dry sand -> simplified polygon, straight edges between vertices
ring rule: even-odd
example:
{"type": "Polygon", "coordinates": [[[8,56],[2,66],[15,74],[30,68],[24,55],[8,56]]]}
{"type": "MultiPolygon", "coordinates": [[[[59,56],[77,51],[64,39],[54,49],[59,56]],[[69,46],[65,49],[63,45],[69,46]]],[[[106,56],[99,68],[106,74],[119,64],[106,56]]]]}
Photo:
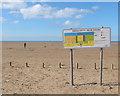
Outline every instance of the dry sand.
{"type": "Polygon", "coordinates": [[[70,62],[69,54],[69,50],[65,50],[62,43],[51,43],[29,42],[27,43],[27,47],[25,50],[23,47],[23,42],[4,42],[2,52],[3,52],[2,57],[3,62],[2,63],[2,88],[3,94],[14,94],[12,93],[20,94],[118,94],[118,44],[116,43],[112,43],[110,48],[104,48],[104,55],[103,76],[103,86],[99,86],[99,54],[100,50],[99,48],[83,49],[75,49],[74,52],[74,82],[77,86],[77,88],[73,88],[69,83],[70,83],[70,71],[69,60],[70,62]],[[60,61],[64,67],[60,68],[59,69],[59,65],[60,61]],[[94,63],[98,64],[97,65],[97,70],[94,69],[94,63]],[[80,69],[76,69],[76,65],[77,61],[80,69]],[[112,71],[111,67],[111,64],[114,64],[114,68],[112,71]],[[30,67],[26,67],[25,63],[28,62],[29,66],[30,67]],[[42,68],[43,61],[45,64],[45,68],[42,68]],[[9,62],[12,62],[12,67],[9,66],[9,62]]]}

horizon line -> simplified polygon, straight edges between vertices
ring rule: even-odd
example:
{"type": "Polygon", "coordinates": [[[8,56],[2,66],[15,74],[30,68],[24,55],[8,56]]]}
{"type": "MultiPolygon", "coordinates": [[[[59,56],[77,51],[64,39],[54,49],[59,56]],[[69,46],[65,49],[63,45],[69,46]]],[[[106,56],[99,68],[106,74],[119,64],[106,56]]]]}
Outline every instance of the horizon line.
{"type": "MultiPolygon", "coordinates": [[[[49,41],[44,41],[34,40],[36,41],[32,40],[34,41],[30,40],[32,41],[28,40],[23,41],[19,40],[3,40],[5,41],[0,41],[1,42],[64,42],[62,41],[57,41],[55,40],[51,41],[53,40],[49,41]]],[[[110,41],[113,42],[120,42],[120,41],[110,41]]]]}

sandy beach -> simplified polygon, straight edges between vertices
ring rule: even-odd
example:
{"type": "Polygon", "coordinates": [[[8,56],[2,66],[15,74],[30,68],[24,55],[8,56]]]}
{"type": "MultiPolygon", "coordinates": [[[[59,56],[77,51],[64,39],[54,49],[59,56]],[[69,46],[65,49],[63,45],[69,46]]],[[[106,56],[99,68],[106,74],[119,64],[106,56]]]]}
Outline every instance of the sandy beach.
{"type": "Polygon", "coordinates": [[[74,84],[78,87],[74,88],[70,85],[70,53],[69,49],[64,49],[63,47],[63,43],[61,42],[27,42],[27,48],[23,48],[23,42],[3,42],[2,57],[2,88],[3,94],[56,94],[118,94],[118,43],[111,43],[111,47],[107,48],[104,48],[103,79],[103,86],[100,86],[99,82],[99,78],[100,48],[73,49],[74,55],[74,84]],[[59,63],[61,63],[63,68],[59,68],[59,63]],[[76,63],[78,63],[79,67],[79,69],[76,68],[76,63]],[[96,62],[97,68],[98,69],[94,69],[94,66],[96,62]],[[111,64],[113,64],[113,69],[111,69],[111,64]],[[45,68],[43,68],[43,63],[45,64],[45,68]],[[26,63],[28,63],[28,65],[26,68],[26,63]],[[10,63],[11,61],[11,65],[10,67],[10,63]]]}

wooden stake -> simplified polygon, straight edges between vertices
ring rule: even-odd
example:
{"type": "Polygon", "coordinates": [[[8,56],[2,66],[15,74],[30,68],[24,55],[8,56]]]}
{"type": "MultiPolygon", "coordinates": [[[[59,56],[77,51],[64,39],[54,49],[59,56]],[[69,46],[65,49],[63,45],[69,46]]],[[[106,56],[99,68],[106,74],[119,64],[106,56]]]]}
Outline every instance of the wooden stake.
{"type": "Polygon", "coordinates": [[[26,61],[26,67],[29,67],[28,63],[26,61]]]}
{"type": "Polygon", "coordinates": [[[94,69],[98,69],[96,67],[96,63],[94,63],[94,69]]]}
{"type": "Polygon", "coordinates": [[[61,68],[61,61],[59,64],[59,68],[61,68]]]}
{"type": "Polygon", "coordinates": [[[113,70],[114,69],[114,65],[112,63],[111,65],[111,69],[113,70]]]}
{"type": "Polygon", "coordinates": [[[10,66],[12,66],[12,62],[10,62],[10,66]]]}
{"type": "Polygon", "coordinates": [[[12,66],[12,62],[9,62],[10,66],[13,67],[15,66],[12,66]]]}
{"type": "Polygon", "coordinates": [[[79,67],[78,62],[76,66],[77,66],[77,69],[79,69],[79,67]]]}
{"type": "Polygon", "coordinates": [[[43,62],[43,68],[45,68],[45,64],[43,62]]]}

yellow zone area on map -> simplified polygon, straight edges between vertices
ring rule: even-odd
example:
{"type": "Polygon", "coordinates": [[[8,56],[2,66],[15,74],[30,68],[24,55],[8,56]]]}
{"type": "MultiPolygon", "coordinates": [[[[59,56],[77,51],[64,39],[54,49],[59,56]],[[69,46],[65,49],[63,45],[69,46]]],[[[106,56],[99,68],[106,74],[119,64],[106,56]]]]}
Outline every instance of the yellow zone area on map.
{"type": "Polygon", "coordinates": [[[82,46],[94,46],[94,41],[86,41],[88,42],[84,42],[83,41],[82,46]]]}
{"type": "Polygon", "coordinates": [[[81,44],[77,43],[75,44],[64,44],[64,47],[70,47],[79,46],[81,44]]]}
{"type": "Polygon", "coordinates": [[[83,41],[83,35],[79,35],[78,37],[77,35],[77,41],[80,42],[78,41],[83,41]]]}
{"type": "Polygon", "coordinates": [[[64,36],[64,43],[76,43],[76,36],[64,36]]]}

